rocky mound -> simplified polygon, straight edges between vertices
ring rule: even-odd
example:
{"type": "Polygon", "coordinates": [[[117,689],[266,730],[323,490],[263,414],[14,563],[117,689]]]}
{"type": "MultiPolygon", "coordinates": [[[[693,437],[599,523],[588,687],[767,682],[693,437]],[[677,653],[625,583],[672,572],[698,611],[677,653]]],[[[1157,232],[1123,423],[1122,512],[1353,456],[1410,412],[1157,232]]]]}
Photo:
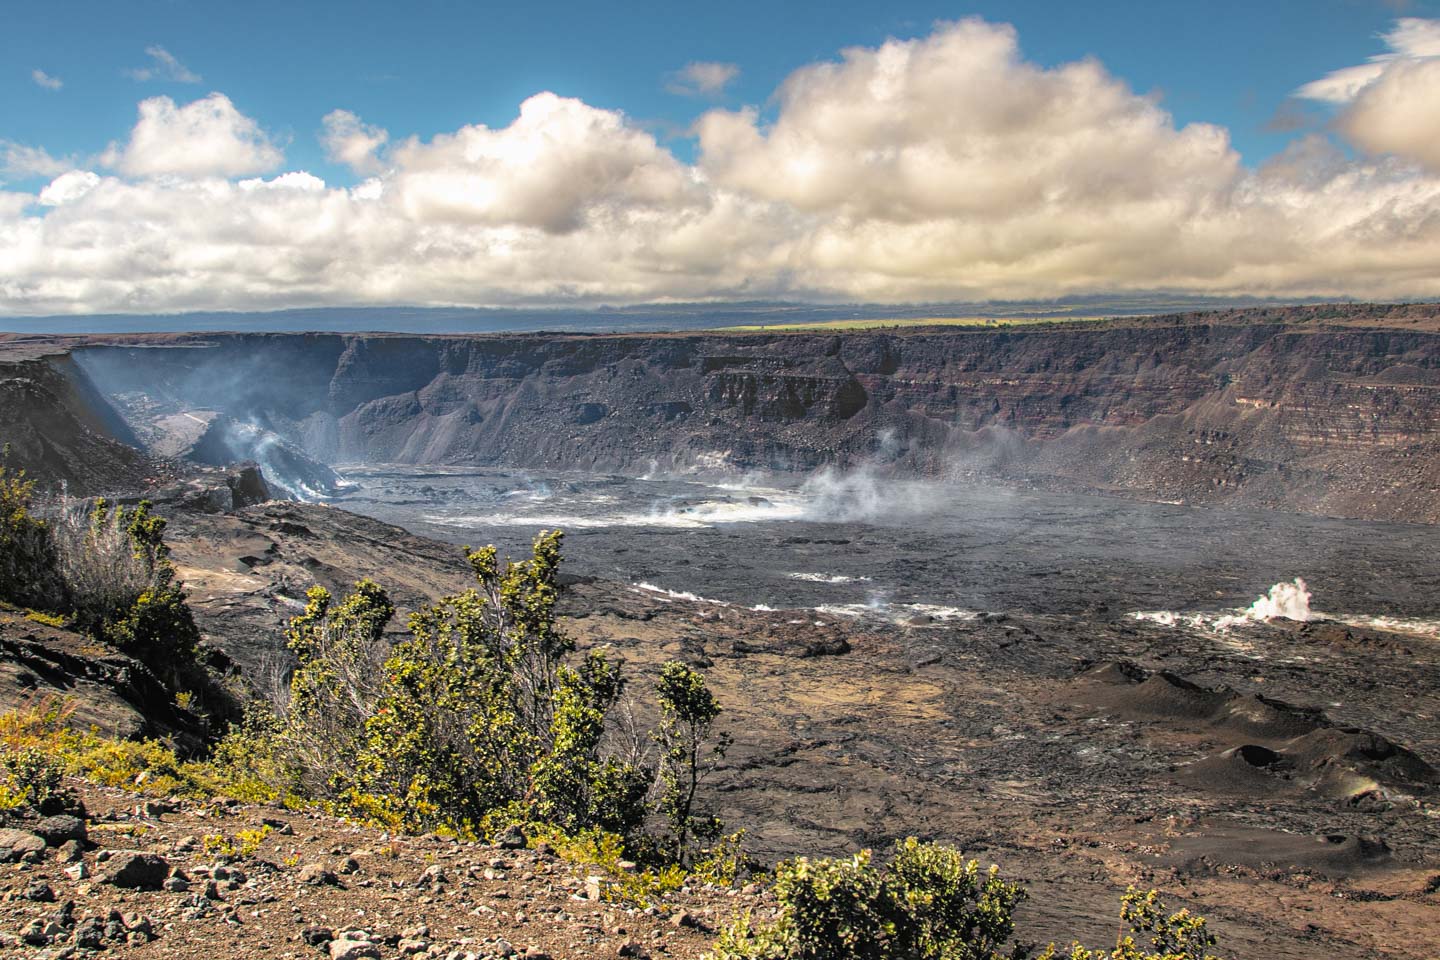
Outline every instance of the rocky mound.
{"type": "Polygon", "coordinates": [[[1182,768],[1179,776],[1213,790],[1266,794],[1310,790],[1328,797],[1354,802],[1431,794],[1440,789],[1440,771],[1411,751],[1373,732],[1359,728],[1335,726],[1323,712],[1256,695],[1245,695],[1228,688],[1207,689],[1166,671],[1148,672],[1124,661],[1112,661],[1086,668],[1071,685],[1078,701],[1113,715],[1161,723],[1190,734],[1200,730],[1226,745],[1220,751],[1182,768]]]}
{"type": "MultiPolygon", "coordinates": [[[[27,616],[27,612],[0,603],[0,712],[45,703],[64,704],[67,721],[78,729],[96,728],[107,735],[119,737],[173,737],[181,744],[198,744],[205,730],[202,717],[177,705],[174,696],[145,664],[114,649],[94,643],[87,637],[27,616]]],[[[212,650],[205,655],[224,659],[224,655],[212,650]]]]}

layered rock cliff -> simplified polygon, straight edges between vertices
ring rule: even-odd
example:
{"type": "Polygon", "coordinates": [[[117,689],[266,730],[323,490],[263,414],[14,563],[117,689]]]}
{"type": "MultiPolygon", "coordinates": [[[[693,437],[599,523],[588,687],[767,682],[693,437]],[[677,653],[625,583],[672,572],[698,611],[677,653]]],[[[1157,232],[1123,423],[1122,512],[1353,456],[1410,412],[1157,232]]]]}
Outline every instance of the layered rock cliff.
{"type": "Polygon", "coordinates": [[[723,466],[801,471],[870,461],[905,474],[1002,478],[1192,503],[1241,503],[1364,517],[1440,522],[1440,336],[1423,328],[1306,317],[1299,323],[1239,313],[1108,324],[819,334],[524,335],[438,336],[237,334],[188,338],[135,338],[71,345],[69,356],[154,452],[175,420],[244,423],[325,463],[479,464],[634,472],[723,466]]]}

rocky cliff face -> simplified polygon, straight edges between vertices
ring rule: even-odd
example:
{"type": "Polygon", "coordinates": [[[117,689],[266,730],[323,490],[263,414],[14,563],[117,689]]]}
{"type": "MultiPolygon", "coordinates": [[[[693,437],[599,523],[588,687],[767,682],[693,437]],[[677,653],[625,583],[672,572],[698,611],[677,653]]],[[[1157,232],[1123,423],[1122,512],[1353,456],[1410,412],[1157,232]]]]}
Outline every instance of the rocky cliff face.
{"type": "Polygon", "coordinates": [[[81,495],[141,487],[158,471],[141,451],[134,433],[64,350],[32,351],[0,351],[0,444],[9,448],[4,459],[9,468],[22,469],[47,487],[64,483],[70,492],[81,495]]]}
{"type": "Polygon", "coordinates": [[[1174,318],[1127,324],[840,334],[407,336],[365,335],[228,335],[185,340],[149,339],[73,348],[76,363],[142,435],[167,418],[219,415],[279,435],[321,461],[539,466],[636,472],[710,466],[796,470],[873,461],[906,474],[998,477],[1196,503],[1242,503],[1364,517],[1440,521],[1440,335],[1420,329],[1264,322],[1242,315],[1174,318]]]}

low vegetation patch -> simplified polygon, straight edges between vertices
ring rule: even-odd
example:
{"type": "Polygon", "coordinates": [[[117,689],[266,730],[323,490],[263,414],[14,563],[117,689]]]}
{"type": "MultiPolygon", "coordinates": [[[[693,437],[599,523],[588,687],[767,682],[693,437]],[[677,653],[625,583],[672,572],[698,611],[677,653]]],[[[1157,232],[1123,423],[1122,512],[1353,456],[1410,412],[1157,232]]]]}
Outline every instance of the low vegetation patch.
{"type": "Polygon", "coordinates": [[[92,502],[61,500],[37,510],[32,481],[0,464],[0,600],[27,609],[27,618],[51,626],[72,628],[141,660],[173,689],[203,692],[207,686],[207,675],[196,661],[199,635],[164,539],[165,520],[154,515],[147,500],[129,508],[99,500],[92,502]]]}

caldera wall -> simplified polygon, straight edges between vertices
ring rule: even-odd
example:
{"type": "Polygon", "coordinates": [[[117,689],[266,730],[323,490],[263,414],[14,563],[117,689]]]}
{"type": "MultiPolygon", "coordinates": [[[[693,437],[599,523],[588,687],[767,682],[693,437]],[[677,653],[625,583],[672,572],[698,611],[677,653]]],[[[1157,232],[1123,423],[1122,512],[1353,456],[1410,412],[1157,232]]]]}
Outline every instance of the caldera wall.
{"type": "Polygon", "coordinates": [[[187,410],[216,412],[274,430],[322,461],[535,467],[637,472],[709,466],[798,470],[871,463],[906,474],[1005,478],[1195,503],[1240,503],[1355,516],[1436,522],[1440,512],[1440,336],[1420,329],[1257,322],[1242,315],[1111,324],[831,334],[750,334],[434,336],[256,334],[139,338],[71,346],[78,364],[143,437],[148,419],[187,410]]]}

